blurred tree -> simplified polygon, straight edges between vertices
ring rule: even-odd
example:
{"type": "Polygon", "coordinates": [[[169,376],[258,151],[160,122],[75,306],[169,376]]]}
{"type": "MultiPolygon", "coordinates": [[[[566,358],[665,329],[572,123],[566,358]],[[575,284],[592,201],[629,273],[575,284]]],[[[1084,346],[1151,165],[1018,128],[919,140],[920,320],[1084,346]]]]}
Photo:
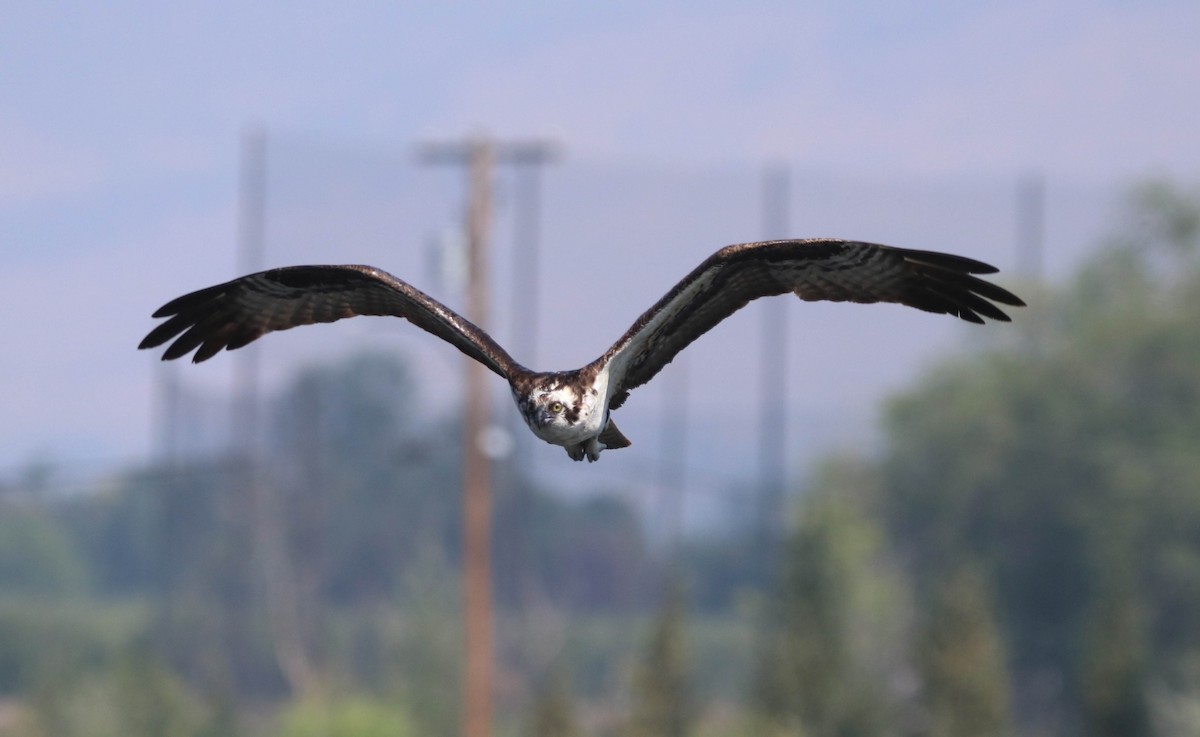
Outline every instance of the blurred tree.
{"type": "Polygon", "coordinates": [[[347,697],[330,700],[309,700],[295,703],[285,708],[279,718],[278,737],[414,737],[420,733],[414,730],[406,712],[395,705],[362,697],[347,697]]]}
{"type": "Polygon", "coordinates": [[[566,501],[554,492],[523,481],[523,494],[497,496],[494,516],[497,601],[513,607],[535,593],[573,611],[590,613],[628,611],[645,604],[644,573],[649,565],[640,521],[631,506],[615,494],[593,494],[580,501],[566,501]]]}
{"type": "Polygon", "coordinates": [[[438,546],[424,544],[416,561],[403,574],[401,598],[405,603],[402,609],[391,609],[385,622],[382,640],[374,645],[382,650],[385,661],[384,687],[399,694],[402,702],[409,705],[413,723],[419,734],[453,734],[460,726],[463,654],[461,585],[457,570],[451,566],[438,546]]]}
{"type": "Polygon", "coordinates": [[[55,513],[67,530],[87,561],[89,579],[96,591],[109,595],[136,595],[162,590],[166,573],[166,561],[161,558],[156,534],[161,527],[157,514],[162,502],[158,479],[146,472],[124,474],[117,489],[108,493],[74,496],[63,500],[56,506],[55,513]]]}
{"type": "Polygon", "coordinates": [[[300,370],[275,401],[275,433],[277,447],[308,469],[308,462],[322,462],[371,467],[396,459],[416,413],[415,392],[405,360],[388,353],[366,352],[355,354],[334,364],[309,366],[300,370]],[[304,458],[312,452],[330,456],[329,460],[304,458]]]}
{"type": "Polygon", "coordinates": [[[0,696],[27,693],[67,683],[112,666],[129,644],[145,627],[146,619],[144,609],[79,597],[0,596],[0,696]]]}
{"type": "Polygon", "coordinates": [[[421,475],[430,468],[426,458],[407,452],[410,419],[415,413],[415,399],[405,362],[385,353],[362,353],[333,365],[304,368],[275,400],[275,457],[268,476],[270,508],[260,510],[258,550],[264,569],[272,635],[281,669],[287,673],[292,692],[311,701],[318,696],[332,656],[328,649],[331,607],[363,604],[372,607],[396,594],[400,577],[415,555],[415,541],[437,539],[421,532],[421,510],[434,503],[443,517],[450,517],[455,507],[451,496],[428,491],[448,483],[431,484],[421,475]]]}
{"type": "Polygon", "coordinates": [[[689,692],[689,663],[685,636],[685,598],[682,584],[676,579],[668,585],[665,597],[641,663],[634,676],[632,713],[624,733],[625,737],[686,737],[692,730],[696,710],[689,692]]]}
{"type": "Polygon", "coordinates": [[[55,510],[87,558],[94,592],[102,598],[155,597],[153,633],[156,649],[170,665],[214,703],[229,701],[235,692],[244,698],[278,694],[283,683],[264,635],[259,575],[251,532],[254,520],[235,513],[242,506],[229,503],[232,497],[242,491],[232,467],[225,459],[208,459],[149,468],[124,475],[113,490],[64,499],[55,510]]]}
{"type": "Polygon", "coordinates": [[[81,593],[87,580],[85,565],[78,552],[75,544],[58,519],[43,509],[0,500],[0,594],[30,594],[53,595],[81,593]]]}
{"type": "Polygon", "coordinates": [[[568,508],[562,537],[545,554],[556,560],[557,574],[551,581],[551,593],[576,611],[620,610],[638,602],[641,580],[637,573],[644,568],[645,550],[641,527],[635,514],[626,503],[614,496],[598,495],[568,508]]]}
{"type": "Polygon", "coordinates": [[[1178,663],[1173,672],[1160,674],[1155,680],[1150,695],[1152,718],[1157,734],[1166,736],[1200,734],[1200,653],[1196,653],[1178,663]]]}
{"type": "Polygon", "coordinates": [[[37,733],[59,737],[203,737],[208,734],[211,716],[200,702],[166,666],[136,646],[124,651],[108,668],[70,679],[44,683],[34,694],[34,719],[37,733]]]}
{"type": "Polygon", "coordinates": [[[772,733],[797,733],[821,737],[887,734],[889,707],[884,685],[896,662],[895,644],[889,645],[895,627],[903,626],[904,610],[881,559],[883,533],[864,511],[877,482],[867,467],[848,461],[826,465],[800,509],[798,525],[787,542],[778,582],[759,645],[762,656],[755,696],[756,706],[772,733]]]}
{"type": "Polygon", "coordinates": [[[1017,329],[999,337],[996,350],[956,361],[927,377],[918,388],[893,402],[888,413],[884,496],[891,535],[912,566],[923,605],[931,606],[938,581],[951,574],[958,560],[976,560],[998,605],[997,617],[1010,650],[1018,712],[1025,726],[1071,734],[1105,723],[1141,724],[1147,666],[1161,666],[1200,646],[1200,592],[1195,585],[1200,569],[1200,453],[1200,326],[1194,307],[1200,300],[1200,204],[1193,194],[1158,182],[1136,189],[1126,220],[1131,223],[1059,293],[1032,291],[1034,307],[1018,316],[1017,329]]]}
{"type": "Polygon", "coordinates": [[[574,717],[569,675],[564,667],[560,665],[552,669],[536,691],[530,724],[527,734],[531,737],[576,737],[581,734],[574,717]]]}
{"type": "Polygon", "coordinates": [[[1118,737],[1153,734],[1148,701],[1144,646],[1145,642],[1138,602],[1131,586],[1100,594],[1091,609],[1082,657],[1083,725],[1088,737],[1118,737]]]}
{"type": "MultiPolygon", "coordinates": [[[[456,723],[455,682],[460,651],[457,600],[459,432],[455,419],[416,423],[415,394],[402,361],[389,354],[369,354],[301,371],[273,401],[272,459],[261,475],[278,490],[272,510],[247,508],[230,500],[246,491],[229,459],[185,460],[124,475],[115,487],[98,494],[46,499],[38,518],[24,523],[28,510],[6,513],[21,500],[6,496],[0,525],[20,528],[0,536],[0,545],[28,540],[0,557],[0,568],[45,589],[73,579],[81,589],[90,573],[95,593],[103,597],[155,597],[157,614],[152,638],[162,658],[230,724],[233,712],[249,703],[280,698],[289,688],[272,643],[278,632],[267,615],[261,542],[255,532],[265,512],[277,523],[302,629],[314,663],[335,683],[344,678],[362,688],[394,688],[412,696],[414,721],[436,733],[456,723]],[[73,558],[49,554],[78,546],[74,574],[60,564],[73,558]],[[42,545],[55,539],[68,546],[42,545]]],[[[496,544],[501,553],[511,546],[511,532],[523,533],[530,543],[523,573],[548,600],[582,611],[630,609],[642,603],[643,540],[636,516],[627,505],[603,495],[572,503],[528,484],[520,506],[498,500],[496,544]]],[[[0,630],[0,688],[29,683],[27,651],[7,646],[0,630]]],[[[512,605],[518,598],[515,581],[499,581],[506,589],[497,600],[512,605]]]]}
{"type": "Polygon", "coordinates": [[[1004,654],[982,577],[974,568],[961,564],[949,577],[939,582],[916,643],[917,649],[916,661],[922,677],[931,737],[956,737],[963,734],[978,737],[1002,737],[1011,733],[1010,698],[1004,654]]]}
{"type": "Polygon", "coordinates": [[[302,604],[311,612],[321,599],[336,602],[377,600],[393,592],[405,562],[412,557],[411,534],[423,524],[430,502],[439,504],[438,516],[451,515],[457,502],[446,494],[430,493],[428,480],[413,472],[428,465],[429,448],[412,457],[405,451],[410,443],[409,421],[416,414],[415,397],[406,364],[391,355],[365,352],[333,365],[304,368],[275,400],[275,441],[278,462],[272,470],[280,498],[280,509],[290,566],[294,571],[302,604]]]}
{"type": "Polygon", "coordinates": [[[760,487],[753,485],[737,485],[727,491],[729,508],[723,515],[725,522],[721,529],[704,536],[689,536],[679,542],[679,565],[688,583],[694,612],[715,614],[731,612],[747,599],[761,597],[775,581],[781,545],[762,540],[761,521],[747,512],[745,500],[761,498],[760,487]]]}

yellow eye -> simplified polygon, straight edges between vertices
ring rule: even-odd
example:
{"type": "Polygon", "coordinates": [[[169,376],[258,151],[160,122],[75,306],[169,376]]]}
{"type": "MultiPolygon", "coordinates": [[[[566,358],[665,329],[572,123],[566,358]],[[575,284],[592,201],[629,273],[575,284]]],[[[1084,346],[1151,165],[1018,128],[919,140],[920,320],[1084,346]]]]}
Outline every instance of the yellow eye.
{"type": "Polygon", "coordinates": [[[558,401],[554,401],[550,406],[550,410],[554,413],[561,413],[565,408],[564,404],[558,401]]]}

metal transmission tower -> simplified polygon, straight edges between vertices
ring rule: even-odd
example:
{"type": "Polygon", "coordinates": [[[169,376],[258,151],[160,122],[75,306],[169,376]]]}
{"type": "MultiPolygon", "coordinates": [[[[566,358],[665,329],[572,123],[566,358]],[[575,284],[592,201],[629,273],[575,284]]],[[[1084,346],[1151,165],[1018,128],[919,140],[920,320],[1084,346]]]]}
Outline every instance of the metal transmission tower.
{"type": "MultiPolygon", "coordinates": [[[[493,660],[491,569],[491,468],[482,440],[489,423],[490,405],[485,366],[467,357],[465,401],[463,505],[463,543],[465,630],[464,737],[490,737],[492,728],[493,660]]],[[[547,160],[553,149],[544,142],[497,142],[482,136],[463,141],[425,144],[418,150],[423,163],[466,166],[468,171],[467,234],[467,258],[468,272],[466,317],[485,330],[490,294],[487,255],[492,213],[492,180],[495,164],[547,160]]]]}
{"type": "MultiPolygon", "coordinates": [[[[788,351],[787,324],[787,311],[790,301],[785,299],[766,299],[762,304],[761,404],[759,437],[760,459],[760,490],[757,526],[768,564],[773,557],[776,538],[779,532],[786,472],[787,355],[788,351]]],[[[763,234],[766,238],[787,238],[789,214],[790,178],[787,164],[775,161],[765,167],[762,180],[763,234]]]]}
{"type": "Polygon", "coordinates": [[[1041,279],[1044,263],[1046,194],[1045,179],[1039,172],[1025,174],[1018,180],[1016,203],[1016,254],[1018,265],[1018,270],[1024,277],[1036,280],[1041,279]]]}
{"type": "MultiPolygon", "coordinates": [[[[511,352],[518,360],[528,366],[537,366],[537,340],[540,318],[539,290],[540,286],[540,174],[542,166],[553,162],[559,158],[559,151],[547,143],[522,146],[508,152],[507,160],[512,162],[516,170],[515,205],[513,228],[511,331],[511,352]]],[[[514,461],[509,468],[513,470],[526,468],[530,444],[535,439],[524,430],[524,423],[519,415],[511,415],[514,444],[514,461]]]]}
{"type": "MultiPolygon", "coordinates": [[[[262,454],[259,385],[259,345],[245,346],[234,358],[232,428],[233,454],[240,467],[244,489],[236,496],[253,507],[238,513],[241,518],[254,521],[251,534],[263,571],[267,611],[271,625],[275,654],[281,670],[293,691],[307,697],[321,693],[320,679],[306,640],[296,576],[286,543],[283,519],[273,483],[264,477],[261,461],[262,454]]],[[[265,246],[265,222],[267,139],[264,129],[253,127],[243,137],[239,205],[238,271],[243,274],[259,271],[263,265],[265,246]]]]}
{"type": "MultiPolygon", "coordinates": [[[[266,135],[263,129],[254,126],[243,134],[239,188],[239,211],[237,269],[240,274],[255,272],[262,268],[265,244],[266,156],[266,135]]],[[[234,393],[232,442],[235,454],[253,454],[258,448],[258,346],[247,346],[245,350],[239,352],[234,359],[233,375],[234,393]]]]}
{"type": "Polygon", "coordinates": [[[688,410],[689,378],[688,361],[685,356],[674,359],[675,371],[663,388],[663,434],[659,476],[661,492],[661,522],[671,567],[670,576],[675,575],[678,565],[686,519],[687,497],[687,465],[689,414],[688,410]]]}
{"type": "Polygon", "coordinates": [[[540,176],[541,167],[557,160],[560,155],[558,148],[546,143],[535,143],[506,148],[502,152],[504,162],[511,162],[517,170],[516,209],[514,215],[512,331],[512,351],[527,365],[537,365],[536,354],[540,307],[537,298],[540,285],[540,176]]]}

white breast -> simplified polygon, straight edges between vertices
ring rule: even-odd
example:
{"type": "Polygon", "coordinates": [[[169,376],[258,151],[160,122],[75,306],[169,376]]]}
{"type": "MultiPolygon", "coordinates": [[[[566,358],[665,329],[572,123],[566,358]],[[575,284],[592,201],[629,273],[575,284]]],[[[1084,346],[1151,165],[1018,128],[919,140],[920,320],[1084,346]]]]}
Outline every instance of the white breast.
{"type": "Polygon", "coordinates": [[[587,416],[587,423],[593,431],[591,436],[598,436],[604,427],[606,416],[606,411],[609,403],[610,367],[606,365],[599,371],[588,395],[584,399],[585,412],[587,416]]]}

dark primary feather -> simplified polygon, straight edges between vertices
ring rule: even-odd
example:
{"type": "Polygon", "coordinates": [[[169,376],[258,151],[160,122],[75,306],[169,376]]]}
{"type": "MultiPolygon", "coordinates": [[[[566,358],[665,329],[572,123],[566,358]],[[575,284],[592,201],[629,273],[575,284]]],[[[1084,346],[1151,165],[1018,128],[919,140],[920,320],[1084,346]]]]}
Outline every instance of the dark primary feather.
{"type": "Polygon", "coordinates": [[[973,275],[996,273],[994,266],[961,256],[834,239],[812,239],[761,242],[731,245],[716,252],[671,289],[662,299],[638,318],[633,325],[596,363],[614,362],[614,390],[609,408],[619,408],[633,389],[649,381],[685,347],[753,299],[792,292],[805,301],[895,302],[935,313],[950,314],[970,322],[983,323],[985,318],[1008,322],[1009,317],[993,303],[1022,307],[1023,301],[1006,290],[973,275]]]}
{"type": "Polygon", "coordinates": [[[407,319],[415,325],[443,339],[506,379],[515,362],[493,339],[475,325],[426,294],[386,272],[367,266],[350,265],[346,266],[294,266],[260,272],[181,296],[160,307],[152,316],[170,318],[147,334],[138,348],[153,348],[172,340],[162,360],[176,359],[194,351],[193,362],[205,361],[223,349],[238,349],[267,333],[315,323],[325,323],[360,315],[389,315],[407,319]]]}

